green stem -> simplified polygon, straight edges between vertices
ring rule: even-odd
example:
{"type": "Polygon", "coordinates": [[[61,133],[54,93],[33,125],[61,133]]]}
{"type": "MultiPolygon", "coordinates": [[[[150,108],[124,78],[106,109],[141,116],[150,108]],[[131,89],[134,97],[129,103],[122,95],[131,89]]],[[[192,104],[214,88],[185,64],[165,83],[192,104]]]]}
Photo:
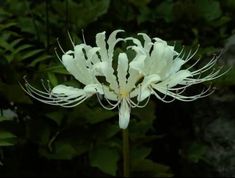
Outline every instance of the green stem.
{"type": "Polygon", "coordinates": [[[123,177],[130,177],[130,165],[129,150],[129,138],[128,129],[123,129],[122,132],[123,138],[122,136],[123,140],[123,177]]]}

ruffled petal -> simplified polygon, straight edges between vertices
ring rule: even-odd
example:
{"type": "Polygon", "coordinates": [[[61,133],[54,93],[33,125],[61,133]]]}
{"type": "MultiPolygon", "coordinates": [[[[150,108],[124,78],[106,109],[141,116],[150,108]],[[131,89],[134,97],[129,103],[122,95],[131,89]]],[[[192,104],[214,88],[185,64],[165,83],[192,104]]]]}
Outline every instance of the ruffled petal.
{"type": "Polygon", "coordinates": [[[116,36],[119,32],[123,32],[125,30],[116,30],[112,32],[109,37],[107,41],[108,47],[108,53],[109,61],[112,61],[113,59],[114,48],[117,43],[123,40],[124,39],[120,38],[116,39],[116,36]]]}
{"type": "Polygon", "coordinates": [[[107,32],[103,31],[105,32],[99,33],[96,35],[96,41],[97,47],[98,47],[100,48],[99,53],[101,57],[101,61],[107,61],[109,60],[108,57],[107,45],[105,39],[106,39],[105,34],[107,32]]]}
{"type": "Polygon", "coordinates": [[[82,51],[83,47],[82,45],[79,45],[75,47],[74,57],[73,54],[69,54],[67,53],[62,56],[62,60],[63,64],[68,71],[80,82],[86,85],[87,84],[92,83],[93,79],[89,71],[86,66],[84,54],[82,51]]]}
{"type": "Polygon", "coordinates": [[[166,66],[170,65],[173,61],[173,58],[177,53],[173,50],[171,46],[168,46],[166,42],[162,40],[158,39],[154,44],[153,46],[153,50],[151,54],[149,65],[148,67],[149,69],[150,74],[157,73],[157,74],[161,74],[166,68],[166,66]]]}
{"type": "Polygon", "coordinates": [[[143,37],[144,41],[144,48],[147,54],[148,53],[149,53],[153,43],[152,42],[151,38],[146,34],[144,33],[138,33],[138,35],[141,35],[143,37]]]}

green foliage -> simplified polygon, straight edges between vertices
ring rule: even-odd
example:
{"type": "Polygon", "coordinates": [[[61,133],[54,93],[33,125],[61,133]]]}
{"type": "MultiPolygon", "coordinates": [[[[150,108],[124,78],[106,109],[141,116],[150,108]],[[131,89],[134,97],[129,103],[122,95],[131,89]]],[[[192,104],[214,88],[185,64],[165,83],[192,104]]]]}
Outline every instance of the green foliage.
{"type": "Polygon", "coordinates": [[[0,130],[0,146],[11,146],[15,144],[16,140],[16,135],[15,135],[10,132],[2,130],[0,130]]]}
{"type": "MultiPolygon", "coordinates": [[[[56,43],[57,37],[62,47],[68,51],[72,46],[67,33],[69,31],[76,44],[83,41],[81,32],[83,28],[86,42],[92,46],[95,42],[95,34],[104,30],[108,32],[118,29],[125,29],[127,34],[134,35],[138,32],[146,32],[151,36],[157,36],[170,41],[176,41],[188,47],[200,43],[202,47],[198,52],[198,56],[202,56],[207,62],[212,53],[218,52],[218,48],[222,48],[227,38],[232,34],[235,4],[233,0],[220,1],[216,0],[127,0],[83,0],[79,1],[71,0],[47,0],[43,1],[15,0],[6,0],[0,3],[0,86],[0,165],[5,164],[0,169],[2,176],[9,176],[15,172],[18,176],[40,175],[44,172],[49,175],[64,175],[65,168],[69,167],[68,174],[75,176],[122,176],[122,145],[120,129],[118,127],[118,112],[105,110],[100,107],[95,97],[94,97],[75,108],[67,109],[49,106],[38,102],[26,95],[19,84],[23,82],[23,75],[39,88],[43,88],[39,79],[49,80],[51,87],[63,83],[78,87],[82,86],[66,70],[57,58],[55,51],[61,56],[62,52],[56,43]],[[23,161],[25,166],[18,166],[23,161]],[[33,165],[36,167],[30,172],[33,165]],[[46,163],[51,164],[47,168],[46,163]],[[39,167],[36,162],[40,163],[39,167]]],[[[131,176],[147,177],[169,177],[183,175],[181,168],[184,159],[194,166],[203,163],[207,145],[195,139],[197,133],[188,140],[188,134],[180,126],[185,124],[180,118],[182,113],[178,113],[177,123],[172,123],[174,118],[164,125],[166,115],[171,112],[169,108],[159,102],[151,101],[144,109],[132,109],[129,129],[131,150],[130,154],[131,170],[131,176]],[[176,138],[181,133],[185,134],[178,137],[182,140],[168,140],[164,142],[169,136],[176,138]],[[161,113],[161,106],[166,107],[163,117],[161,113]],[[171,149],[177,156],[172,156],[171,149]],[[183,144],[178,146],[176,142],[183,144]]],[[[234,86],[235,82],[234,78],[235,72],[233,68],[228,74],[214,81],[219,88],[234,86]]],[[[179,111],[179,105],[175,103],[172,107],[179,111]]],[[[224,58],[222,63],[227,64],[224,58]]]]}
{"type": "Polygon", "coordinates": [[[105,146],[94,147],[91,151],[89,155],[90,160],[91,164],[91,166],[97,167],[105,173],[110,175],[115,176],[118,169],[118,165],[117,164],[120,156],[117,150],[118,149],[112,148],[107,147],[107,145],[103,145],[105,146]]]}

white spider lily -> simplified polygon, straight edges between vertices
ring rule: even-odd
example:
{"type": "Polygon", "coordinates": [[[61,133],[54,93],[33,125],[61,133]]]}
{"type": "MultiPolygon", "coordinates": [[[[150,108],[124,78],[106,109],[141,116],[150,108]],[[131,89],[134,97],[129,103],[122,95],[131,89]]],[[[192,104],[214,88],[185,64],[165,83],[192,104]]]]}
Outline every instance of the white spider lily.
{"type": "Polygon", "coordinates": [[[179,53],[175,51],[174,46],[167,45],[167,42],[157,38],[152,39],[144,33],[137,34],[143,37],[143,44],[139,39],[130,37],[126,38],[116,38],[117,33],[123,30],[117,30],[111,33],[106,43],[105,31],[96,35],[96,46],[92,47],[86,44],[74,45],[72,39],[73,49],[63,54],[61,61],[67,70],[80,82],[84,84],[84,88],[76,88],[69,86],[59,85],[51,89],[43,84],[46,91],[41,91],[32,86],[26,80],[25,90],[30,96],[42,102],[53,105],[57,105],[65,107],[74,107],[81,103],[96,93],[101,105],[105,108],[110,110],[119,107],[119,124],[120,128],[125,129],[129,124],[131,108],[136,107],[144,107],[148,102],[150,95],[154,95],[163,102],[171,102],[175,99],[183,101],[192,101],[207,96],[213,92],[209,87],[198,94],[190,96],[186,96],[182,94],[185,89],[192,85],[215,79],[221,76],[220,69],[215,70],[203,77],[200,77],[205,74],[215,65],[218,58],[214,58],[201,68],[193,71],[192,69],[198,61],[186,69],[180,68],[196,54],[197,50],[193,53],[190,52],[186,55],[183,50],[179,53]],[[118,54],[117,65],[117,69],[113,69],[115,45],[119,42],[126,42],[129,41],[133,44],[126,48],[135,51],[135,55],[133,59],[128,58],[127,53],[123,52],[118,54]],[[102,103],[101,95],[110,106],[108,107],[102,103]],[[104,82],[99,81],[100,76],[104,77],[106,81],[104,82]],[[146,100],[144,106],[139,103],[146,100]],[[167,99],[169,97],[173,98],[171,100],[167,99]]]}

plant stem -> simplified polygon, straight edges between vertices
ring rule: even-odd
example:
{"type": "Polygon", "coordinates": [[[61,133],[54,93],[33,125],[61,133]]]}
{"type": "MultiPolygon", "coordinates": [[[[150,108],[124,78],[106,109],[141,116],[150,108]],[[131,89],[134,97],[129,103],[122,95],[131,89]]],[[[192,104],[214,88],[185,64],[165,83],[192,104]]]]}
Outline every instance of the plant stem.
{"type": "Polygon", "coordinates": [[[124,129],[122,130],[123,148],[123,177],[130,177],[130,165],[129,150],[129,138],[128,129],[124,129]]]}

